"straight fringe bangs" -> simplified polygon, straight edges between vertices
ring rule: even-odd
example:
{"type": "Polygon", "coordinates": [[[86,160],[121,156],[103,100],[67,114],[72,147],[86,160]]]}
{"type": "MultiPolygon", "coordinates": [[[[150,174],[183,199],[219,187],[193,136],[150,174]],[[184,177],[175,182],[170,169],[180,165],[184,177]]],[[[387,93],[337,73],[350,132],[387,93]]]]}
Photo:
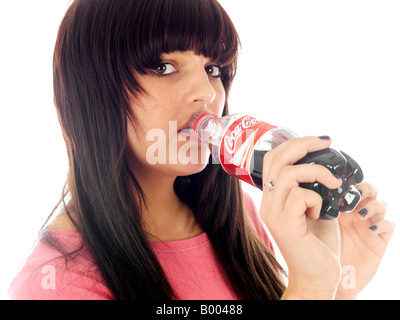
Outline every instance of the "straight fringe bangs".
{"type": "Polygon", "coordinates": [[[239,41],[236,31],[231,21],[222,8],[216,1],[202,0],[161,0],[149,1],[129,1],[130,5],[137,5],[136,10],[126,10],[131,12],[135,11],[135,14],[130,16],[127,26],[129,40],[125,42],[129,61],[136,71],[143,73],[146,69],[155,67],[161,62],[160,58],[163,53],[192,50],[197,54],[205,56],[224,67],[230,72],[224,75],[232,79],[236,65],[239,41]]]}

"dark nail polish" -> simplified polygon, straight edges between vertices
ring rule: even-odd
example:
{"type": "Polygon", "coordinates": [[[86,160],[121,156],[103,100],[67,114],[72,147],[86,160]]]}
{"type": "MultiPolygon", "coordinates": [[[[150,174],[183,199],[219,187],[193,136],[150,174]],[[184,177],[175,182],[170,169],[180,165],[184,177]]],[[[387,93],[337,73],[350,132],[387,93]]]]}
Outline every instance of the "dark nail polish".
{"type": "Polygon", "coordinates": [[[374,231],[378,228],[376,227],[378,226],[374,225],[368,228],[372,231],[374,231]]]}
{"type": "Polygon", "coordinates": [[[367,215],[368,211],[368,210],[364,208],[365,209],[360,210],[358,213],[363,217],[365,217],[367,215]]]}
{"type": "Polygon", "coordinates": [[[317,137],[322,140],[330,140],[330,136],[326,135],[322,136],[317,137]]]}

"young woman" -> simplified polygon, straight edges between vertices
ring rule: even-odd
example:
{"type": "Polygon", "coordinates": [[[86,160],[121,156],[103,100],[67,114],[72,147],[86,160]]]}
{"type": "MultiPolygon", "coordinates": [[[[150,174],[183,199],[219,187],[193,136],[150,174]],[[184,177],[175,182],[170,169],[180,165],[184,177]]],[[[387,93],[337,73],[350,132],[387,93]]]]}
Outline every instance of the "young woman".
{"type": "Polygon", "coordinates": [[[231,299],[354,298],[374,275],[394,229],[393,224],[385,219],[386,205],[377,199],[377,190],[367,182],[358,187],[362,194],[362,201],[353,213],[341,215],[338,221],[318,220],[321,198],[317,193],[299,187],[299,183],[319,181],[329,188],[338,188],[342,182],[320,165],[292,165],[309,152],[330,147],[330,138],[309,137],[290,140],[265,155],[263,181],[272,181],[274,189],[265,187],[259,214],[248,196],[242,193],[239,182],[210,161],[210,154],[197,141],[180,139],[193,113],[208,112],[220,116],[229,114],[227,100],[236,69],[239,39],[231,20],[216,0],[74,0],[60,25],[54,56],[54,90],[55,102],[69,157],[68,179],[55,218],[45,225],[26,262],[11,284],[10,297],[16,299],[231,299]],[[148,136],[154,128],[165,133],[165,162],[149,159],[163,151],[150,152],[155,140],[148,136]],[[284,272],[276,261],[264,225],[269,228],[288,266],[288,286],[284,284],[284,272]],[[356,280],[353,286],[341,286],[341,266],[350,266],[355,270],[356,280]],[[178,151],[187,147],[185,154],[191,161],[183,161],[178,151]]]}

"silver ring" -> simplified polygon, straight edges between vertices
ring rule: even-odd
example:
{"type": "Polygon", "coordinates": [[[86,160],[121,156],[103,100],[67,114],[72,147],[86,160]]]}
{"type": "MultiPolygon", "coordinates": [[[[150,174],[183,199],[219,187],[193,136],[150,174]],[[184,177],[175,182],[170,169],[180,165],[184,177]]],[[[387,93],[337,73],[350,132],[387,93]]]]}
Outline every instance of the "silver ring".
{"type": "Polygon", "coordinates": [[[274,185],[272,184],[272,180],[270,180],[263,185],[270,191],[272,191],[274,189],[274,185]]]}

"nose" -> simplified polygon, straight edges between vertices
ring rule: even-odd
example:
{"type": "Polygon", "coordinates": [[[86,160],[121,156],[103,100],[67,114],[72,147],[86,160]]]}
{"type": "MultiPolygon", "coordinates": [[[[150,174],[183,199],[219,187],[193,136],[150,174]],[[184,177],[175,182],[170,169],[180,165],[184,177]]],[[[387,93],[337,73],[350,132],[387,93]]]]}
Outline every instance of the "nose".
{"type": "Polygon", "coordinates": [[[184,79],[184,84],[186,87],[186,100],[189,104],[196,103],[202,104],[206,105],[214,101],[216,94],[215,90],[210,80],[209,76],[204,69],[195,71],[194,71],[187,75],[186,79],[184,79]]]}

